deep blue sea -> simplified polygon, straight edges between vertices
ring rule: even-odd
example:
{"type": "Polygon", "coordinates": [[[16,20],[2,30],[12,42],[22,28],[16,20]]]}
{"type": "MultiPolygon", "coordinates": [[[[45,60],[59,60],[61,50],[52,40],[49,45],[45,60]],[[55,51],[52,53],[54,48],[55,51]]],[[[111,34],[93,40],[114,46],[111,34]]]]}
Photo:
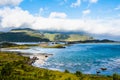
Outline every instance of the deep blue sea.
{"type": "Polygon", "coordinates": [[[55,54],[47,60],[44,65],[38,65],[36,66],[41,67],[49,69],[64,71],[66,69],[70,71],[70,72],[81,71],[84,73],[89,74],[96,74],[96,71],[100,70],[100,68],[107,68],[107,70],[105,71],[101,71],[101,75],[102,74],[110,75],[114,73],[119,73],[120,75],[120,44],[76,44],[69,46],[65,48],[59,49],[51,49],[51,48],[46,49],[34,48],[41,51],[42,52],[50,53],[55,54]]]}
{"type": "Polygon", "coordinates": [[[47,48],[33,47],[30,49],[26,50],[26,52],[43,53],[49,53],[54,55],[48,59],[45,63],[44,65],[38,64],[34,64],[35,66],[49,69],[56,70],[64,71],[66,69],[72,72],[80,71],[87,74],[96,74],[96,71],[100,71],[101,73],[99,74],[112,75],[114,73],[119,73],[120,75],[120,44],[108,44],[100,43],[94,44],[87,43],[85,44],[74,44],[65,48],[59,49],[51,48],[47,48]],[[107,70],[105,71],[100,70],[100,68],[107,68],[107,70]]]}

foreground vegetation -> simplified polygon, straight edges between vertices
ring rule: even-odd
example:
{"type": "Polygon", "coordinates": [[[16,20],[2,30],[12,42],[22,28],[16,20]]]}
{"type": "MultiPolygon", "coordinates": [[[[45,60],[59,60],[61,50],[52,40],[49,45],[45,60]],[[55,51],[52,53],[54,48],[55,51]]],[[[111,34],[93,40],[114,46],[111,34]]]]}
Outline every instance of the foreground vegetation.
{"type": "Polygon", "coordinates": [[[6,52],[8,53],[4,52],[0,52],[0,80],[120,80],[120,76],[116,74],[115,74],[112,76],[108,76],[92,75],[82,74],[80,71],[76,71],[76,73],[69,73],[68,69],[67,71],[66,69],[65,72],[54,71],[40,68],[34,67],[30,65],[28,65],[28,61],[31,60],[27,57],[20,56],[15,53],[12,53],[8,52],[10,53],[6,52]]]}

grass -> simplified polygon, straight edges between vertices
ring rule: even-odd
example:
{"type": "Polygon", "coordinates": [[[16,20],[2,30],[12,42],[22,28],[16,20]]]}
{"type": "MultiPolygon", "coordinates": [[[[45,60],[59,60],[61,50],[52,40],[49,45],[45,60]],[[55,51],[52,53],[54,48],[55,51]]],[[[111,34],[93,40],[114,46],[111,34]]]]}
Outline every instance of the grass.
{"type": "Polygon", "coordinates": [[[64,71],[66,72],[54,71],[50,70],[41,68],[38,68],[27,64],[27,63],[30,59],[27,57],[20,56],[15,53],[10,53],[10,52],[8,53],[4,52],[0,52],[0,80],[120,80],[120,75],[116,74],[115,74],[112,76],[107,76],[93,75],[83,74],[79,71],[76,71],[76,73],[71,73],[67,70],[64,71]]]}
{"type": "Polygon", "coordinates": [[[74,74],[67,73],[63,73],[58,71],[53,71],[45,69],[34,67],[25,63],[30,60],[29,59],[29,58],[16,55],[17,54],[10,53],[0,52],[0,65],[1,63],[0,69],[1,73],[0,80],[7,80],[7,79],[9,80],[11,78],[13,80],[15,77],[15,80],[24,80],[22,79],[29,80],[64,80],[68,78],[72,78],[72,80],[76,80],[79,79],[75,76],[74,75],[74,74]]]}
{"type": "Polygon", "coordinates": [[[70,38],[65,39],[65,41],[82,41],[89,40],[93,40],[93,38],[89,36],[85,35],[73,34],[72,34],[68,37],[70,38]]]}
{"type": "Polygon", "coordinates": [[[50,41],[54,41],[54,39],[57,34],[58,33],[54,34],[46,33],[44,35],[46,39],[47,37],[50,41]]]}
{"type": "MultiPolygon", "coordinates": [[[[82,41],[89,40],[93,40],[93,38],[89,36],[85,35],[73,34],[69,34],[68,36],[70,37],[67,37],[64,39],[61,38],[57,40],[61,41],[82,41]]],[[[60,34],[54,33],[55,34],[46,33],[44,34],[45,38],[47,38],[51,41],[55,41],[55,37],[60,34]]],[[[64,36],[63,34],[62,36],[64,36]]]]}
{"type": "Polygon", "coordinates": [[[29,47],[28,46],[24,46],[20,45],[22,46],[16,46],[8,47],[6,48],[15,49],[29,49],[29,47]]]}
{"type": "Polygon", "coordinates": [[[64,44],[54,44],[54,45],[42,46],[40,47],[45,48],[65,48],[66,45],[64,44]]]}
{"type": "Polygon", "coordinates": [[[17,49],[29,49],[29,48],[34,46],[38,46],[38,44],[27,44],[23,45],[19,45],[8,47],[6,48],[17,49]]]}

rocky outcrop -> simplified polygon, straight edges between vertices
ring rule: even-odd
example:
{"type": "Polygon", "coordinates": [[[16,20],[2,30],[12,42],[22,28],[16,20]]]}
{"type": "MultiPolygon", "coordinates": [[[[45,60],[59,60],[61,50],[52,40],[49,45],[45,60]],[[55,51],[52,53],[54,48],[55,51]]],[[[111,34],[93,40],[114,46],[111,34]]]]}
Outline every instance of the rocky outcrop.
{"type": "Polygon", "coordinates": [[[40,60],[38,59],[40,58],[34,57],[29,60],[31,61],[28,61],[28,64],[31,65],[34,63],[35,63],[36,60],[40,60]]]}

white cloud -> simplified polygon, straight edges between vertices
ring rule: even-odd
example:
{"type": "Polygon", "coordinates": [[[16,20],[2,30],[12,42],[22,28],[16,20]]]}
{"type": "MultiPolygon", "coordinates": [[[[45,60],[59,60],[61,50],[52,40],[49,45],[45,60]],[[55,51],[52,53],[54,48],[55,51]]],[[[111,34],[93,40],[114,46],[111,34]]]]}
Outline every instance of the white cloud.
{"type": "Polygon", "coordinates": [[[58,19],[42,18],[37,18],[36,22],[31,26],[35,29],[51,30],[56,30],[61,31],[59,30],[66,31],[82,31],[94,34],[108,34],[116,36],[120,36],[120,29],[119,25],[120,26],[119,22],[120,20],[112,20],[114,21],[108,20],[86,20],[86,21],[79,19],[75,20],[69,19],[58,19]]]}
{"type": "Polygon", "coordinates": [[[84,16],[85,15],[90,14],[91,10],[87,9],[88,10],[85,10],[82,12],[84,16]]]}
{"type": "Polygon", "coordinates": [[[4,27],[18,27],[22,26],[26,24],[27,25],[32,24],[33,20],[34,22],[34,17],[31,15],[30,15],[28,11],[24,11],[20,8],[16,7],[12,9],[7,7],[5,8],[0,10],[0,17],[2,18],[1,21],[1,26],[4,27]]]}
{"type": "Polygon", "coordinates": [[[66,18],[67,16],[65,13],[61,12],[51,12],[49,16],[49,18],[66,18]]]}
{"type": "Polygon", "coordinates": [[[90,8],[91,5],[96,3],[100,0],[83,0],[83,2],[88,2],[87,10],[89,8],[90,8]]]}
{"type": "Polygon", "coordinates": [[[120,5],[119,5],[114,9],[116,10],[120,10],[120,5]]]}
{"type": "Polygon", "coordinates": [[[40,13],[44,11],[43,7],[42,9],[41,7],[39,11],[40,11],[40,13]]]}
{"type": "Polygon", "coordinates": [[[89,0],[90,3],[97,3],[99,1],[97,0],[89,0]]]}
{"type": "Polygon", "coordinates": [[[0,29],[7,28],[5,29],[15,27],[17,28],[22,27],[27,27],[35,29],[48,30],[60,30],[64,31],[62,30],[69,31],[84,31],[89,33],[98,34],[108,34],[116,36],[120,36],[120,22],[119,24],[120,20],[120,19],[106,20],[100,20],[88,19],[84,21],[85,20],[79,19],[69,19],[63,18],[65,19],[61,18],[46,18],[38,16],[34,16],[32,15],[27,11],[22,10],[22,9],[17,7],[13,8],[6,8],[0,9],[0,22],[1,20],[0,24],[0,26],[1,24],[0,29]]]}
{"type": "Polygon", "coordinates": [[[75,8],[80,6],[81,2],[81,0],[77,0],[76,2],[71,4],[72,5],[70,6],[75,8]]]}
{"type": "Polygon", "coordinates": [[[61,2],[59,2],[59,5],[62,6],[67,3],[68,0],[61,0],[61,2]]]}
{"type": "Polygon", "coordinates": [[[83,0],[83,2],[95,3],[99,2],[97,1],[99,0],[83,0]]]}
{"type": "Polygon", "coordinates": [[[10,5],[15,6],[19,5],[23,0],[0,0],[0,6],[10,5]]]}
{"type": "Polygon", "coordinates": [[[38,14],[35,15],[41,16],[43,13],[45,9],[44,8],[40,8],[38,14]]]}

